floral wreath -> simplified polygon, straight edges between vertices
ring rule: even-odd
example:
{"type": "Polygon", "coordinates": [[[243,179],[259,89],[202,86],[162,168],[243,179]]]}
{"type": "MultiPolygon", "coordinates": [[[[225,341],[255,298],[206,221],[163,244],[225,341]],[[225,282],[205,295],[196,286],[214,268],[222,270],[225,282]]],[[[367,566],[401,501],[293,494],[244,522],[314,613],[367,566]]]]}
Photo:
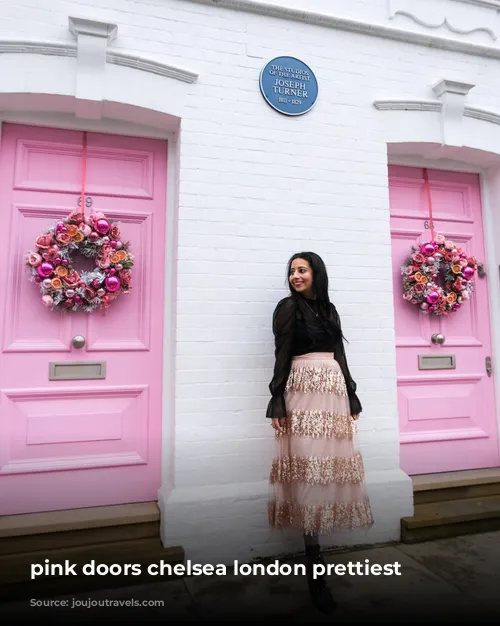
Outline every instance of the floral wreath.
{"type": "Polygon", "coordinates": [[[452,241],[441,235],[436,235],[432,241],[425,243],[419,247],[412,246],[412,252],[401,269],[403,277],[403,299],[415,305],[419,305],[420,311],[426,314],[444,315],[448,316],[460,309],[463,303],[469,300],[473,290],[472,279],[477,269],[478,263],[474,257],[470,257],[452,241]],[[436,282],[441,274],[444,283],[442,287],[436,282]]]}
{"type": "Polygon", "coordinates": [[[26,266],[30,269],[29,281],[39,284],[43,304],[52,309],[91,312],[100,307],[105,310],[120,293],[128,294],[131,286],[131,270],[134,258],[129,251],[129,242],[122,242],[119,228],[115,222],[99,212],[87,217],[82,213],[75,212],[66,219],[59,221],[36,239],[34,250],[29,252],[26,257],[26,266]],[[96,269],[90,272],[79,272],[74,269],[72,256],[75,251],[89,258],[95,258],[96,269]]]}

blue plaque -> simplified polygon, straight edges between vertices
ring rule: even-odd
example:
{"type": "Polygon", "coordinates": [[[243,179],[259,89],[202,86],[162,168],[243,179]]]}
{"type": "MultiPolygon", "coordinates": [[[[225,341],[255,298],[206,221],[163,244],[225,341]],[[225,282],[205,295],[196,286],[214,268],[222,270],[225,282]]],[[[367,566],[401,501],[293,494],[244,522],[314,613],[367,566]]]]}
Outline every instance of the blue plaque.
{"type": "Polygon", "coordinates": [[[264,98],[270,106],[280,113],[291,116],[306,114],[315,104],[318,96],[318,85],[316,77],[310,68],[303,62],[293,57],[282,56],[271,60],[263,69],[260,76],[260,88],[264,98]]]}

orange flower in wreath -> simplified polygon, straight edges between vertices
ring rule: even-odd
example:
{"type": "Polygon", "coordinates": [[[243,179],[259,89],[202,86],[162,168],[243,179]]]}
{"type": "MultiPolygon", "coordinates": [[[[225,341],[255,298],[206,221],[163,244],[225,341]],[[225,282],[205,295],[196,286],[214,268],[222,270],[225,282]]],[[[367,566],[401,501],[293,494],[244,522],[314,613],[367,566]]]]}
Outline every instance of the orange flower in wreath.
{"type": "Polygon", "coordinates": [[[460,274],[462,270],[462,268],[460,265],[456,264],[457,265],[453,265],[451,269],[454,274],[460,274]]]}
{"type": "Polygon", "coordinates": [[[73,241],[76,241],[74,242],[79,243],[83,241],[84,240],[84,236],[82,232],[81,231],[77,231],[73,236],[73,241]]]}
{"type": "Polygon", "coordinates": [[[68,269],[64,266],[60,265],[56,267],[55,272],[57,276],[62,277],[66,276],[68,273],[68,269]]]}
{"type": "Polygon", "coordinates": [[[450,292],[446,298],[446,300],[449,304],[453,304],[456,301],[457,297],[456,293],[452,292],[451,293],[450,292]]]}
{"type": "Polygon", "coordinates": [[[62,282],[60,278],[55,278],[51,280],[51,285],[53,289],[57,289],[58,290],[62,288],[62,282]]]}
{"type": "Polygon", "coordinates": [[[73,238],[78,231],[78,227],[76,225],[72,224],[66,227],[67,229],[67,233],[73,238]]]}

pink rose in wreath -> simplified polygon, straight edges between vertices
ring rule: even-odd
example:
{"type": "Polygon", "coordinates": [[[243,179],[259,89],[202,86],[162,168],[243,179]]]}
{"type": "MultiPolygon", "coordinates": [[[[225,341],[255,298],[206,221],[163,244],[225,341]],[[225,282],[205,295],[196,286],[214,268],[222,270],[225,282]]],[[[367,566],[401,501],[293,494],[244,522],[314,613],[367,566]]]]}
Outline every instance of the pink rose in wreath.
{"type": "Polygon", "coordinates": [[[84,296],[89,302],[93,301],[93,300],[96,296],[97,295],[96,290],[88,286],[84,288],[84,296]]]}
{"type": "Polygon", "coordinates": [[[71,270],[63,279],[64,283],[68,286],[72,287],[76,287],[79,284],[80,280],[80,276],[76,270],[71,270]]]}
{"type": "Polygon", "coordinates": [[[45,252],[43,254],[43,258],[48,261],[52,262],[57,258],[59,254],[59,250],[58,250],[54,248],[50,248],[45,252]]]}
{"type": "Polygon", "coordinates": [[[70,243],[72,239],[70,234],[67,232],[61,232],[57,234],[56,238],[58,242],[64,246],[66,246],[70,243]]]}
{"type": "Polygon", "coordinates": [[[128,270],[124,270],[119,273],[120,280],[123,286],[128,287],[130,286],[131,282],[131,272],[128,270]]]}
{"type": "Polygon", "coordinates": [[[83,213],[81,212],[73,212],[68,219],[68,222],[71,223],[78,224],[82,222],[85,222],[85,217],[83,213]]]}
{"type": "Polygon", "coordinates": [[[42,258],[40,254],[36,253],[32,253],[28,255],[27,260],[28,264],[33,267],[37,267],[42,262],[42,258]]]}
{"type": "Polygon", "coordinates": [[[35,246],[43,250],[48,250],[51,245],[52,241],[52,235],[50,234],[46,234],[38,236],[35,246]]]}
{"type": "Polygon", "coordinates": [[[120,232],[119,228],[115,225],[113,225],[110,230],[109,235],[110,239],[113,240],[118,240],[120,236],[120,232]]]}
{"type": "Polygon", "coordinates": [[[111,262],[109,258],[107,257],[103,257],[105,258],[99,258],[97,262],[99,267],[103,269],[106,269],[110,267],[111,266],[111,262]]]}

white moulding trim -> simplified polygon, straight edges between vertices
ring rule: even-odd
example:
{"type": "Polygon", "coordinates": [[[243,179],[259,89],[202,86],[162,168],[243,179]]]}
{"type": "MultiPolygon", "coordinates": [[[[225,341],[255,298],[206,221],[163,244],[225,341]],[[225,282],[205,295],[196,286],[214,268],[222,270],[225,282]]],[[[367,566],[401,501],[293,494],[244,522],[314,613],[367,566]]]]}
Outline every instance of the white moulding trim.
{"type": "Polygon", "coordinates": [[[14,40],[0,39],[0,54],[38,54],[54,56],[69,57],[77,57],[77,48],[76,44],[68,43],[53,42],[20,40],[14,40]]]}
{"type": "Polygon", "coordinates": [[[395,16],[400,15],[408,18],[412,20],[416,23],[427,28],[437,29],[444,26],[451,32],[462,35],[470,35],[479,32],[483,32],[488,35],[491,39],[495,41],[497,37],[492,29],[484,27],[480,27],[469,29],[460,29],[451,24],[446,17],[439,23],[434,24],[416,16],[409,12],[402,10],[395,11],[395,16]]]}
{"type": "MultiPolygon", "coordinates": [[[[419,15],[418,0],[389,0],[389,19],[392,20],[398,15],[403,16],[426,28],[435,29],[445,26],[450,32],[462,35],[472,34],[476,32],[485,32],[494,42],[497,38],[496,31],[483,25],[474,25],[469,28],[462,28],[458,27],[453,24],[453,8],[449,6],[449,2],[445,0],[447,7],[442,6],[437,8],[436,12],[432,11],[430,15],[426,12],[424,6],[424,16],[419,15]],[[444,13],[440,11],[444,8],[444,13]]],[[[456,0],[464,4],[471,4],[497,12],[499,5],[494,5],[489,2],[478,0],[456,0]]],[[[491,15],[490,22],[495,18],[491,15]]],[[[433,0],[433,4],[437,1],[433,0]]]]}
{"type": "Polygon", "coordinates": [[[470,4],[487,8],[500,9],[500,0],[454,0],[461,3],[470,4]]]}
{"type": "Polygon", "coordinates": [[[302,22],[329,28],[387,39],[450,51],[459,52],[481,57],[500,59],[500,48],[466,42],[454,39],[425,34],[402,29],[345,18],[304,10],[293,9],[273,4],[266,1],[248,0],[180,0],[186,2],[192,2],[227,9],[263,15],[276,18],[302,22]]]}
{"type": "Polygon", "coordinates": [[[442,102],[431,100],[402,100],[393,99],[389,100],[378,100],[373,103],[375,108],[379,110],[404,111],[404,110],[415,111],[428,111],[439,112],[442,108],[442,102]]]}
{"type": "Polygon", "coordinates": [[[466,106],[464,109],[464,117],[467,117],[491,123],[496,124],[500,124],[500,113],[497,113],[481,109],[476,107],[466,106]]]}
{"type": "MultiPolygon", "coordinates": [[[[106,54],[106,59],[108,63],[155,74],[189,83],[193,83],[197,81],[199,75],[192,71],[169,64],[137,55],[133,55],[124,51],[108,50],[106,54]]],[[[68,43],[26,40],[16,40],[0,39],[0,54],[34,54],[77,58],[77,45],[73,43],[68,43]]]]}
{"type": "Polygon", "coordinates": [[[198,74],[172,65],[123,52],[114,50],[108,50],[107,55],[107,62],[113,64],[140,70],[189,83],[194,83],[198,78],[198,74]]]}
{"type": "MultiPolygon", "coordinates": [[[[425,100],[407,100],[389,99],[387,100],[378,100],[374,101],[373,105],[377,110],[386,111],[423,111],[440,112],[444,103],[439,101],[425,100]]],[[[466,105],[462,116],[499,125],[500,125],[500,113],[490,111],[476,107],[466,105]]]]}

